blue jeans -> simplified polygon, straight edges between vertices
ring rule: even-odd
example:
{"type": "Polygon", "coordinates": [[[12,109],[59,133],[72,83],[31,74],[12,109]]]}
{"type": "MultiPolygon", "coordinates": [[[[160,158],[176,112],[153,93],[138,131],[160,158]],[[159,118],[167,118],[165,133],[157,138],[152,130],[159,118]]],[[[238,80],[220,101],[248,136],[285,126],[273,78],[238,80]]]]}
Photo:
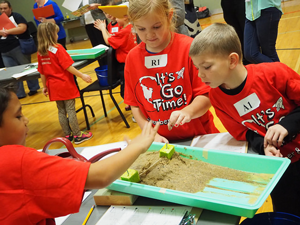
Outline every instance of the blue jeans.
{"type": "Polygon", "coordinates": [[[246,19],[245,23],[244,34],[244,54],[246,59],[252,63],[271,62],[279,61],[275,46],[278,32],[278,26],[282,13],[281,11],[274,7],[270,7],[261,11],[261,16],[257,19],[253,21],[246,19]]]}
{"type": "MultiPolygon", "coordinates": [[[[21,65],[31,63],[31,56],[22,54],[20,46],[17,47],[5,53],[1,53],[4,65],[6,66],[4,67],[9,67],[21,65]]],[[[36,91],[40,88],[39,84],[38,79],[34,79],[36,80],[29,80],[27,81],[28,87],[30,91],[36,91]]],[[[24,88],[23,82],[18,82],[17,95],[20,98],[25,97],[26,95],[24,88]]]]}

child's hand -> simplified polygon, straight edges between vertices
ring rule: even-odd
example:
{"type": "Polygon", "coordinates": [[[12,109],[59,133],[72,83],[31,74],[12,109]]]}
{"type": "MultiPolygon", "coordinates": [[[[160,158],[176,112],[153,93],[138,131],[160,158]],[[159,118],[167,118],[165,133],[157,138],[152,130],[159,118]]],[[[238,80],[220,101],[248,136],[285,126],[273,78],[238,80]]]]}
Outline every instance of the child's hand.
{"type": "Polygon", "coordinates": [[[47,98],[48,94],[48,88],[46,87],[44,87],[42,91],[42,92],[47,98]]]}
{"type": "Polygon", "coordinates": [[[169,143],[169,142],[166,138],[162,136],[157,133],[155,136],[155,137],[154,141],[157,142],[165,143],[169,143]]]}
{"type": "Polygon", "coordinates": [[[268,156],[283,157],[281,153],[280,154],[280,150],[276,148],[272,145],[267,145],[266,149],[265,147],[264,149],[265,155],[268,156]]]}
{"type": "Polygon", "coordinates": [[[266,148],[268,144],[278,147],[282,146],[283,140],[288,134],[288,131],[282,126],[278,124],[275,125],[270,127],[267,132],[264,138],[264,148],[266,148]]]}
{"type": "Polygon", "coordinates": [[[97,19],[94,23],[94,27],[100,30],[101,30],[105,29],[106,31],[106,21],[104,20],[97,19]]]}
{"type": "Polygon", "coordinates": [[[152,125],[152,121],[148,121],[150,122],[146,122],[141,134],[139,135],[131,141],[130,140],[129,145],[135,145],[142,150],[142,153],[146,152],[154,140],[155,136],[156,135],[160,125],[160,123],[156,123],[155,127],[153,129],[152,125]]]}
{"type": "Polygon", "coordinates": [[[89,5],[89,9],[92,10],[97,9],[99,5],[100,6],[102,5],[97,3],[93,3],[89,5]]]}
{"type": "Polygon", "coordinates": [[[92,82],[92,78],[88,75],[86,74],[82,74],[82,77],[81,77],[85,82],[90,83],[92,82]]]}
{"type": "Polygon", "coordinates": [[[170,130],[174,127],[172,126],[179,127],[177,126],[182,125],[186,123],[191,121],[191,116],[186,112],[182,110],[178,110],[180,111],[176,111],[172,112],[170,117],[168,125],[168,129],[170,130]]]}

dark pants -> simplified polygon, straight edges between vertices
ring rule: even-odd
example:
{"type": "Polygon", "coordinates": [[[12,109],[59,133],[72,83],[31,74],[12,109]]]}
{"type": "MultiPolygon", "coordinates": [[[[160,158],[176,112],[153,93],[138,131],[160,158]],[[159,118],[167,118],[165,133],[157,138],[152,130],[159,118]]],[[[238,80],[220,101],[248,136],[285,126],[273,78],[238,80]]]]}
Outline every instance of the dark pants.
{"type": "Polygon", "coordinates": [[[275,46],[278,32],[278,25],[282,14],[281,11],[274,7],[270,7],[261,11],[261,16],[257,19],[253,21],[246,19],[244,33],[244,50],[245,58],[252,63],[272,62],[279,61],[275,46]]]}
{"type": "MultiPolygon", "coordinates": [[[[244,48],[243,46],[244,40],[244,36],[245,18],[246,20],[245,13],[245,1],[237,0],[221,0],[221,6],[223,10],[223,16],[226,23],[234,27],[235,30],[238,36],[241,43],[242,49],[244,48]]],[[[243,56],[243,61],[244,65],[250,64],[249,63],[243,56]]],[[[244,55],[244,51],[243,49],[243,53],[244,55]]]]}
{"type": "MultiPolygon", "coordinates": [[[[104,42],[103,36],[101,31],[95,28],[93,24],[87,24],[86,26],[85,24],[85,29],[88,36],[93,47],[96,46],[100,44],[102,44],[106,45],[105,40],[104,42]]],[[[104,65],[106,64],[106,60],[105,58],[101,58],[103,59],[98,60],[99,64],[99,66],[104,65]]]]}
{"type": "Polygon", "coordinates": [[[63,39],[59,39],[57,42],[60,44],[67,50],[66,45],[66,38],[61,38],[63,39]]]}
{"type": "Polygon", "coordinates": [[[283,175],[278,183],[275,187],[271,194],[272,201],[273,205],[273,208],[275,212],[284,212],[293,214],[297,216],[300,216],[300,193],[299,189],[300,185],[300,160],[291,164],[290,164],[286,171],[283,175]]]}

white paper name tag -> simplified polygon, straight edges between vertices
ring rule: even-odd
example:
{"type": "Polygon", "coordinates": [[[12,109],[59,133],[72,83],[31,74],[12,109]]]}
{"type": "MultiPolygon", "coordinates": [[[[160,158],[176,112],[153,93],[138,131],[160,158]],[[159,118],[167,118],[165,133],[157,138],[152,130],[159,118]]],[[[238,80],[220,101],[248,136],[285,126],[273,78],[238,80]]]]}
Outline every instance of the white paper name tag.
{"type": "Polygon", "coordinates": [[[111,30],[112,33],[115,33],[119,31],[119,27],[113,27],[111,30]]]}
{"type": "Polygon", "coordinates": [[[260,103],[260,101],[256,93],[254,93],[250,95],[236,103],[234,105],[240,116],[242,116],[254,110],[259,107],[260,103]]]}
{"type": "Polygon", "coordinates": [[[56,53],[58,49],[56,47],[50,46],[49,46],[48,50],[54,54],[56,54],[56,53]]]}
{"type": "Polygon", "coordinates": [[[165,67],[167,64],[168,59],[168,55],[166,54],[162,54],[164,55],[158,55],[145,57],[145,64],[146,68],[150,69],[153,68],[165,67]]]}

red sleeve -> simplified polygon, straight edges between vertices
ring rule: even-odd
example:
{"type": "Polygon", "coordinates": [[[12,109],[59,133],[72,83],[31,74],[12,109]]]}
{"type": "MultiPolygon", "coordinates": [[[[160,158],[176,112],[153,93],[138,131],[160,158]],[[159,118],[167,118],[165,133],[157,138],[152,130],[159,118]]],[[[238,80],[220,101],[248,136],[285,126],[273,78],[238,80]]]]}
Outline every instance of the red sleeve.
{"type": "Polygon", "coordinates": [[[111,47],[115,49],[117,49],[121,46],[126,42],[128,38],[127,31],[126,29],[121,29],[119,32],[113,33],[111,37],[107,39],[109,40],[108,41],[111,47]]]}
{"type": "Polygon", "coordinates": [[[130,78],[131,74],[130,75],[131,67],[130,69],[131,65],[132,59],[130,59],[132,54],[132,52],[129,52],[127,57],[126,58],[124,72],[125,84],[124,99],[124,103],[128,105],[134,106],[138,106],[137,102],[136,101],[134,93],[134,88],[133,86],[130,78]]]}
{"type": "Polygon", "coordinates": [[[78,212],[82,201],[82,197],[90,163],[79,162],[71,159],[65,159],[55,156],[50,156],[44,153],[28,149],[25,153],[22,160],[22,178],[24,185],[24,190],[32,192],[25,196],[28,198],[27,210],[30,211],[34,218],[34,214],[43,215],[47,218],[52,218],[78,212]]]}
{"type": "Polygon", "coordinates": [[[299,74],[294,71],[294,70],[282,63],[273,63],[278,66],[275,70],[277,75],[275,77],[277,84],[281,86],[279,90],[282,94],[287,96],[290,100],[294,101],[296,105],[300,106],[300,78],[299,74]]]}
{"type": "Polygon", "coordinates": [[[70,55],[67,52],[62,45],[58,45],[58,49],[56,55],[59,63],[64,70],[65,70],[69,67],[72,66],[72,65],[74,62],[70,55]]]}

